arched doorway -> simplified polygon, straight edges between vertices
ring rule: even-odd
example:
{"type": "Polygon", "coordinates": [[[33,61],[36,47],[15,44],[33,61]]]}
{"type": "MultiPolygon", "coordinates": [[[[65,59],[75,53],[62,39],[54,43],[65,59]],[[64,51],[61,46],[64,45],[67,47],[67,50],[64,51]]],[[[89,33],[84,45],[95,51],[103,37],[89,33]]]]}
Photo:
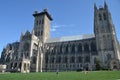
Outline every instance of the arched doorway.
{"type": "Polygon", "coordinates": [[[119,65],[119,61],[117,60],[111,60],[110,63],[110,68],[113,70],[118,70],[120,66],[119,65]]]}
{"type": "Polygon", "coordinates": [[[114,64],[113,69],[117,69],[117,66],[115,65],[114,64]]]}

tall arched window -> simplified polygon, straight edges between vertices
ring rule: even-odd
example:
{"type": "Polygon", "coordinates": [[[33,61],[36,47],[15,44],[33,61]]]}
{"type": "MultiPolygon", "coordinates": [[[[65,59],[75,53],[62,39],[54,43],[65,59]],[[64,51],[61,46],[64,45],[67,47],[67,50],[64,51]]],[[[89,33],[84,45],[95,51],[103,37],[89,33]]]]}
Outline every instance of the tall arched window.
{"type": "Polygon", "coordinates": [[[15,69],[17,67],[17,63],[15,63],[14,66],[15,69]]]}
{"type": "Polygon", "coordinates": [[[39,20],[39,24],[41,24],[41,20],[39,20]]]}
{"type": "Polygon", "coordinates": [[[62,48],[62,44],[60,47],[60,53],[63,53],[62,48]]]}
{"type": "Polygon", "coordinates": [[[10,67],[12,68],[13,67],[13,63],[12,62],[10,67]]]}
{"type": "Polygon", "coordinates": [[[106,15],[107,14],[103,13],[104,20],[106,20],[106,15]]]}
{"type": "Polygon", "coordinates": [[[111,60],[111,54],[107,54],[107,59],[110,60],[111,60]]]}
{"type": "Polygon", "coordinates": [[[72,52],[71,51],[71,45],[68,45],[68,53],[72,52]]]}
{"type": "Polygon", "coordinates": [[[74,53],[75,53],[75,45],[73,43],[71,52],[74,53]]]}
{"type": "Polygon", "coordinates": [[[61,56],[59,56],[58,59],[58,63],[61,63],[61,56]]]}
{"type": "Polygon", "coordinates": [[[64,63],[67,63],[68,59],[66,55],[64,58],[64,63]]]}
{"type": "Polygon", "coordinates": [[[19,67],[20,71],[21,70],[21,66],[22,64],[20,62],[19,67]]]}
{"type": "Polygon", "coordinates": [[[98,63],[97,62],[97,58],[94,58],[94,64],[98,63]]]}
{"type": "Polygon", "coordinates": [[[86,42],[84,45],[84,50],[85,52],[89,52],[89,46],[86,42]]]}
{"type": "Polygon", "coordinates": [[[68,53],[68,44],[65,48],[65,53],[68,53]]]}
{"type": "Polygon", "coordinates": [[[88,56],[85,57],[85,62],[90,62],[90,57],[88,56]]]}
{"type": "Polygon", "coordinates": [[[96,46],[95,42],[91,42],[91,46],[90,44],[91,48],[92,53],[93,52],[98,51],[96,50],[96,46]]]}
{"type": "Polygon", "coordinates": [[[54,63],[54,57],[51,57],[51,63],[54,63]]]}
{"type": "Polygon", "coordinates": [[[83,58],[80,56],[78,57],[77,58],[77,62],[80,63],[81,63],[83,58]]]}
{"type": "Polygon", "coordinates": [[[70,62],[73,63],[75,62],[75,57],[73,55],[70,59],[70,62]]]}
{"type": "Polygon", "coordinates": [[[60,56],[56,58],[56,63],[60,63],[61,61],[61,57],[60,56]]]}
{"type": "Polygon", "coordinates": [[[36,57],[34,55],[33,60],[33,64],[36,64],[36,57]]]}
{"type": "Polygon", "coordinates": [[[77,48],[77,50],[78,52],[82,52],[82,44],[79,44],[77,48]]]}

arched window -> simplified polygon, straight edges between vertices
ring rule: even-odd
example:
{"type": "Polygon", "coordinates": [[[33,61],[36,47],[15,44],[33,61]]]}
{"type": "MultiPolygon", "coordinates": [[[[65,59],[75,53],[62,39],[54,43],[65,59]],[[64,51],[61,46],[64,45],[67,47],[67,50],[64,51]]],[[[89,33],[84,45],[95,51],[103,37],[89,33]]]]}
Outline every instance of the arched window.
{"type": "Polygon", "coordinates": [[[68,53],[72,52],[71,51],[71,45],[68,45],[68,53]]]}
{"type": "Polygon", "coordinates": [[[14,68],[18,67],[17,66],[17,63],[15,63],[14,68]]]}
{"type": "Polygon", "coordinates": [[[54,57],[51,58],[51,63],[54,63],[54,57]]]}
{"type": "Polygon", "coordinates": [[[19,69],[21,70],[21,62],[19,65],[19,69]]]}
{"type": "Polygon", "coordinates": [[[60,47],[60,53],[62,53],[62,44],[60,47]]]}
{"type": "Polygon", "coordinates": [[[98,63],[97,62],[97,58],[94,58],[94,64],[98,63]]]}
{"type": "Polygon", "coordinates": [[[61,63],[61,57],[59,55],[58,59],[58,63],[61,63]]]}
{"type": "Polygon", "coordinates": [[[85,52],[89,52],[89,46],[86,42],[84,45],[84,50],[85,52]]]}
{"type": "Polygon", "coordinates": [[[106,15],[107,14],[103,13],[104,20],[106,20],[106,15]]]}
{"type": "Polygon", "coordinates": [[[13,63],[12,62],[10,67],[12,68],[13,67],[13,63]]]}
{"type": "Polygon", "coordinates": [[[98,50],[96,50],[96,46],[95,42],[92,42],[91,45],[91,51],[94,52],[98,50]]]}
{"type": "Polygon", "coordinates": [[[60,46],[57,46],[57,54],[60,54],[60,46]]]}
{"type": "Polygon", "coordinates": [[[61,61],[61,57],[60,56],[56,58],[56,63],[60,63],[61,61]]]}
{"type": "Polygon", "coordinates": [[[24,63],[24,70],[26,70],[26,63],[24,63]]]}
{"type": "Polygon", "coordinates": [[[75,61],[75,57],[73,55],[70,59],[70,63],[74,63],[75,61]]]}
{"type": "Polygon", "coordinates": [[[45,55],[45,62],[48,63],[48,57],[49,56],[45,55]]]}
{"type": "Polygon", "coordinates": [[[41,29],[41,36],[43,36],[43,31],[41,29]]]}
{"type": "Polygon", "coordinates": [[[90,62],[90,57],[88,56],[85,57],[85,62],[90,62]]]}
{"type": "Polygon", "coordinates": [[[37,36],[37,30],[35,33],[35,36],[37,36]]]}
{"type": "Polygon", "coordinates": [[[39,24],[41,24],[41,20],[40,19],[39,24]]]}
{"type": "Polygon", "coordinates": [[[56,51],[57,47],[53,47],[55,48],[52,50],[54,50],[54,54],[56,54],[56,51]]]}
{"type": "Polygon", "coordinates": [[[77,62],[80,63],[82,62],[82,57],[80,56],[78,57],[77,58],[77,62]]]}
{"type": "Polygon", "coordinates": [[[71,52],[74,53],[75,53],[75,45],[73,43],[71,52]]]}
{"type": "Polygon", "coordinates": [[[36,57],[34,55],[33,60],[33,64],[36,64],[36,57]]]}
{"type": "Polygon", "coordinates": [[[77,48],[77,50],[78,52],[82,52],[82,44],[79,44],[77,48]]]}
{"type": "Polygon", "coordinates": [[[67,63],[68,59],[66,55],[64,58],[64,63],[67,63]]]}
{"type": "Polygon", "coordinates": [[[111,60],[111,54],[107,54],[107,59],[110,60],[111,60]]]}
{"type": "Polygon", "coordinates": [[[65,53],[68,53],[68,44],[65,48],[65,53]]]}

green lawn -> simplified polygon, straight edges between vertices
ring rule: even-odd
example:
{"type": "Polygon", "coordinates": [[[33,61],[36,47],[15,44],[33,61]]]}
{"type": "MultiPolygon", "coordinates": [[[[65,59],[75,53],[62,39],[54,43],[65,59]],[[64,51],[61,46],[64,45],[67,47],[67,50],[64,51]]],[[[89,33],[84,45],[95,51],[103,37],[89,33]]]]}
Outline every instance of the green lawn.
{"type": "Polygon", "coordinates": [[[58,76],[55,72],[51,72],[37,73],[0,73],[0,80],[120,80],[120,71],[95,71],[97,72],[91,71],[93,72],[89,72],[86,74],[83,72],[59,72],[58,76]]]}

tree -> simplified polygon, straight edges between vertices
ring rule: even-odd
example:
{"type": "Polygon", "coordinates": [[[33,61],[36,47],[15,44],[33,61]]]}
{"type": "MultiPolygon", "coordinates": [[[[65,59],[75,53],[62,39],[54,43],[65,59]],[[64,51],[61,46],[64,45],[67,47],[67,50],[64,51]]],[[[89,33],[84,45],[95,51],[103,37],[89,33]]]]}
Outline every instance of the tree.
{"type": "Polygon", "coordinates": [[[101,70],[102,69],[101,64],[101,63],[98,59],[95,64],[96,64],[95,67],[96,65],[96,70],[101,70]]]}

